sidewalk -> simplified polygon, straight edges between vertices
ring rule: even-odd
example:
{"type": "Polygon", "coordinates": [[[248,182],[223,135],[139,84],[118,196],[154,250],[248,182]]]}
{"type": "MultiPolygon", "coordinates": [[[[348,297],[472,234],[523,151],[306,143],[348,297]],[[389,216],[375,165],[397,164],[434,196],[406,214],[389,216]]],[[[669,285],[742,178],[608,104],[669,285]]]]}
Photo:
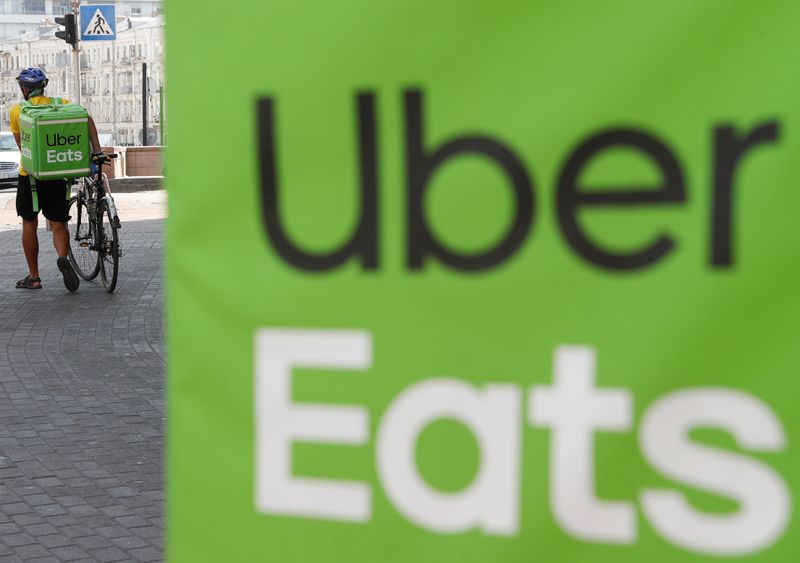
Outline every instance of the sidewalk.
{"type": "MultiPolygon", "coordinates": [[[[135,221],[151,219],[162,219],[166,217],[166,192],[162,190],[154,190],[150,191],[115,193],[114,199],[122,218],[126,221],[135,221]]],[[[15,204],[16,192],[12,190],[0,191],[0,231],[21,228],[21,219],[17,217],[15,204]]],[[[44,221],[40,219],[40,229],[44,229],[44,221]]]]}
{"type": "Polygon", "coordinates": [[[84,282],[74,295],[66,291],[57,268],[50,236],[40,225],[40,266],[43,290],[18,290],[13,283],[26,274],[12,192],[0,192],[0,561],[50,562],[71,561],[158,561],[162,560],[163,510],[164,379],[162,252],[166,195],[163,191],[115,195],[122,223],[120,238],[122,252],[118,288],[114,296],[105,292],[100,281],[84,282]]]}

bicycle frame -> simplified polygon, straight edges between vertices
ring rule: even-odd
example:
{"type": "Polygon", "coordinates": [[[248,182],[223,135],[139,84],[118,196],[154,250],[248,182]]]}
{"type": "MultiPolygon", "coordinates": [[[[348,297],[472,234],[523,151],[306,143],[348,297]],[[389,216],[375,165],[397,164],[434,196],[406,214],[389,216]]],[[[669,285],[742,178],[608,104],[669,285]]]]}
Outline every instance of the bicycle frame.
{"type": "MultiPolygon", "coordinates": [[[[107,182],[107,177],[102,172],[102,166],[92,162],[92,175],[83,178],[79,188],[71,200],[70,206],[75,205],[74,222],[74,238],[70,245],[69,255],[80,276],[87,280],[92,280],[100,273],[107,292],[113,293],[118,279],[120,250],[118,231],[121,226],[116,206],[107,182]]],[[[112,154],[106,158],[117,157],[112,154]]]]}
{"type": "MultiPolygon", "coordinates": [[[[89,228],[95,230],[94,243],[90,249],[100,253],[104,252],[104,232],[102,225],[101,203],[105,203],[117,228],[121,226],[115,203],[107,187],[107,179],[100,166],[91,162],[92,176],[84,179],[82,186],[78,189],[77,196],[87,211],[88,216],[90,207],[89,202],[93,200],[95,204],[94,217],[89,216],[91,223],[89,228]]],[[[80,231],[81,217],[79,216],[74,240],[79,241],[78,235],[80,231]]]]}

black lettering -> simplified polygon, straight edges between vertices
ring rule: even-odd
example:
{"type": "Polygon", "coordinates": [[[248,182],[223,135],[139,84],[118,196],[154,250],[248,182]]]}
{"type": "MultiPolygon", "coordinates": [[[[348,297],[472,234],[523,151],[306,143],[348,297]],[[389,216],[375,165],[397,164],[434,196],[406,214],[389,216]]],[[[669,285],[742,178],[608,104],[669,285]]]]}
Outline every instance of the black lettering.
{"type": "Polygon", "coordinates": [[[280,256],[295,268],[311,271],[323,271],[335,269],[352,257],[360,257],[364,270],[378,269],[378,191],[377,146],[374,100],[374,95],[370,93],[357,94],[356,105],[358,117],[359,157],[361,192],[360,218],[352,236],[339,248],[326,254],[308,252],[299,248],[289,240],[281,224],[276,149],[274,134],[274,101],[270,98],[257,99],[258,123],[258,142],[260,162],[261,196],[262,219],[269,239],[280,256]]]}
{"type": "Polygon", "coordinates": [[[563,235],[574,251],[593,264],[607,269],[622,271],[640,269],[654,264],[668,254],[674,246],[672,239],[662,234],[651,244],[635,252],[624,253],[612,252],[599,246],[589,239],[581,229],[577,219],[579,208],[587,206],[624,206],[681,203],[685,201],[685,190],[683,174],[676,158],[669,148],[654,136],[640,131],[628,129],[613,129],[596,134],[577,147],[568,158],[560,175],[557,194],[557,214],[563,235]],[[599,153],[607,149],[621,146],[631,147],[646,153],[659,167],[664,181],[655,191],[651,188],[581,192],[578,187],[578,179],[585,165],[599,153]]]}
{"type": "Polygon", "coordinates": [[[740,161],[746,153],[760,144],[777,141],[779,128],[778,123],[773,121],[759,125],[749,133],[739,136],[732,126],[723,126],[715,128],[714,143],[713,196],[711,211],[711,265],[718,268],[729,267],[733,264],[732,234],[733,218],[733,185],[740,161]]]}
{"type": "Polygon", "coordinates": [[[410,269],[419,270],[423,268],[426,257],[432,255],[451,268],[467,271],[477,271],[489,269],[500,264],[510,257],[524,242],[534,216],[533,188],[523,165],[517,156],[506,146],[491,138],[475,135],[451,139],[432,151],[426,151],[424,144],[424,122],[421,91],[412,90],[405,93],[405,113],[406,131],[408,208],[407,212],[408,244],[407,264],[410,269]],[[470,153],[482,155],[496,162],[506,173],[510,179],[516,201],[514,220],[505,237],[495,247],[478,254],[464,255],[447,248],[435,238],[428,226],[424,207],[425,195],[428,182],[438,167],[454,157],[470,153]]]}
{"type": "Polygon", "coordinates": [[[53,147],[58,146],[72,145],[76,144],[80,142],[80,135],[76,136],[65,136],[58,134],[52,134],[52,139],[50,134],[46,134],[45,143],[46,141],[47,146],[53,147]]]}

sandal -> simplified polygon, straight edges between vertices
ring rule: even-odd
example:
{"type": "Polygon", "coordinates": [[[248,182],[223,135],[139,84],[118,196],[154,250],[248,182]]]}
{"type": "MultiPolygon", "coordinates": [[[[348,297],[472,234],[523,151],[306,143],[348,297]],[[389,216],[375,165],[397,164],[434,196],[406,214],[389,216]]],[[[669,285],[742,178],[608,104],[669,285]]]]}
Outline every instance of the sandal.
{"type": "Polygon", "coordinates": [[[16,288],[33,289],[42,289],[41,278],[37,277],[26,276],[25,278],[16,282],[16,288]]]}

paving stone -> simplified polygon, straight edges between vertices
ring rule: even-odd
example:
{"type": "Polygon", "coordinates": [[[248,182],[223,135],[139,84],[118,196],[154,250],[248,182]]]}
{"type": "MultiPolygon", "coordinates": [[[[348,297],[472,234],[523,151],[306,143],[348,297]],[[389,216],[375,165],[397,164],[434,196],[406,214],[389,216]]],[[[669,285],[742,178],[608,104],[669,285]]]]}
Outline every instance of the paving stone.
{"type": "Polygon", "coordinates": [[[11,515],[32,512],[33,510],[27,503],[23,502],[14,502],[16,503],[11,503],[0,505],[0,509],[3,513],[7,515],[11,515]]]}
{"type": "Polygon", "coordinates": [[[35,539],[31,536],[27,534],[23,533],[14,533],[10,534],[5,534],[2,539],[3,544],[10,547],[18,547],[28,545],[35,544],[35,539]]]}
{"type": "Polygon", "coordinates": [[[135,548],[149,547],[149,543],[136,536],[126,536],[112,539],[112,543],[118,546],[127,550],[135,548]]]}
{"type": "Polygon", "coordinates": [[[46,535],[44,534],[37,535],[36,538],[37,543],[48,548],[68,546],[74,545],[74,540],[60,533],[46,535]]]}
{"type": "Polygon", "coordinates": [[[137,515],[131,516],[125,516],[119,517],[115,519],[120,525],[126,528],[131,529],[150,525],[149,521],[137,515]]]}
{"type": "Polygon", "coordinates": [[[161,561],[162,555],[160,551],[152,547],[147,547],[149,548],[136,549],[129,551],[130,555],[134,557],[136,561],[146,562],[150,562],[161,561]]]}
{"type": "Polygon", "coordinates": [[[14,522],[19,526],[25,527],[37,524],[45,524],[46,522],[44,518],[40,515],[36,513],[27,513],[23,514],[18,514],[12,516],[14,522]]]}
{"type": "Polygon", "coordinates": [[[131,558],[127,553],[115,547],[92,550],[92,554],[98,562],[107,563],[121,561],[127,561],[131,558]]]}
{"type": "Polygon", "coordinates": [[[65,509],[59,505],[54,503],[49,503],[51,504],[35,506],[34,509],[36,512],[44,516],[57,515],[66,513],[65,509]]]}
{"type": "Polygon", "coordinates": [[[87,559],[87,553],[81,548],[74,545],[69,545],[71,546],[57,547],[50,549],[51,553],[61,561],[69,562],[83,559],[87,559]]]}
{"type": "Polygon", "coordinates": [[[114,538],[126,536],[129,534],[128,530],[120,526],[105,526],[103,527],[98,527],[95,531],[99,534],[107,538],[113,539],[114,538]]]}
{"type": "Polygon", "coordinates": [[[38,558],[47,557],[51,555],[49,551],[43,546],[36,544],[32,544],[15,548],[15,554],[25,561],[34,558],[38,558]]]}
{"type": "Polygon", "coordinates": [[[25,532],[35,537],[56,533],[57,529],[50,524],[46,523],[42,523],[40,524],[34,524],[25,526],[25,532]]]}
{"type": "Polygon", "coordinates": [[[112,547],[113,544],[107,539],[94,533],[93,535],[76,538],[75,544],[80,546],[88,550],[94,550],[108,547],[112,547]]]}
{"type": "Polygon", "coordinates": [[[17,533],[21,532],[21,528],[14,523],[10,522],[6,523],[0,524],[0,538],[8,534],[17,533]]]}

